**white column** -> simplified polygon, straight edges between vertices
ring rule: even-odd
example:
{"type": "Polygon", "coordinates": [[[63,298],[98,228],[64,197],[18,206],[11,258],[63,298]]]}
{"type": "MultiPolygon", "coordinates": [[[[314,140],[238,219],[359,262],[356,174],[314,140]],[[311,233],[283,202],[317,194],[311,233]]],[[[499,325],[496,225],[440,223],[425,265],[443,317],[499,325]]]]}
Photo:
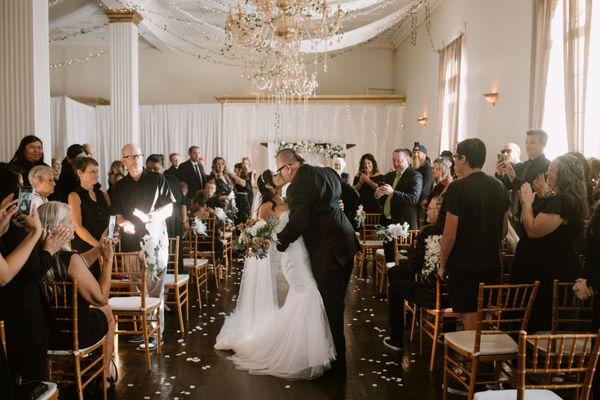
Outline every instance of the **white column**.
{"type": "Polygon", "coordinates": [[[139,129],[139,78],[138,55],[138,25],[142,18],[138,13],[128,10],[118,10],[112,9],[105,12],[110,22],[110,57],[111,79],[111,98],[112,130],[111,139],[113,143],[109,148],[119,148],[128,143],[135,143],[140,144],[139,129]]]}
{"type": "Polygon", "coordinates": [[[50,105],[49,46],[48,0],[0,0],[0,161],[9,161],[23,136],[34,134],[43,141],[46,162],[50,162],[52,146],[51,139],[50,105]]]}

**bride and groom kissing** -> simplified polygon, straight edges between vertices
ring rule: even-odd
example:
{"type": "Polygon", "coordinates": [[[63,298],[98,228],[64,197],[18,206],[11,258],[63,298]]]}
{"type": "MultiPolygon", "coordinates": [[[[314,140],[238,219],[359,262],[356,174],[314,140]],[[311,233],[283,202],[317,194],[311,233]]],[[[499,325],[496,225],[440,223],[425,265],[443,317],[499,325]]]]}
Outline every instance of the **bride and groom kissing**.
{"type": "Polygon", "coordinates": [[[262,199],[258,214],[259,219],[278,218],[276,250],[272,245],[266,259],[246,258],[235,312],[226,318],[215,345],[217,350],[232,350],[235,354],[228,358],[239,368],[253,374],[271,375],[287,379],[311,379],[321,376],[325,370],[331,369],[331,373],[346,373],[344,326],[344,300],[353,265],[353,257],[360,247],[353,229],[340,206],[344,183],[333,169],[308,165],[297,153],[290,149],[282,149],[276,156],[277,172],[266,170],[259,177],[257,183],[262,199]],[[290,287],[284,304],[280,309],[277,302],[276,273],[280,268],[290,287]],[[281,187],[288,183],[285,203],[281,197],[281,187]]]}

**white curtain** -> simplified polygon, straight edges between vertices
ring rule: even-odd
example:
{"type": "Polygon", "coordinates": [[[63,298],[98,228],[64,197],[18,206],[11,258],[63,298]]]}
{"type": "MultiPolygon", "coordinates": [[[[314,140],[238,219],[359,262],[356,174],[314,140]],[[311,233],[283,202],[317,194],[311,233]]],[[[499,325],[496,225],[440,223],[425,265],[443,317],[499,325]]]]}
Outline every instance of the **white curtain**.
{"type": "MultiPolygon", "coordinates": [[[[186,157],[188,146],[198,145],[209,169],[213,158],[218,155],[224,157],[230,169],[246,155],[253,161],[253,168],[260,171],[274,166],[266,148],[260,144],[283,140],[289,142],[308,140],[320,143],[355,144],[352,148],[346,150],[347,171],[351,176],[356,172],[361,154],[371,152],[379,162],[381,170],[385,171],[391,167],[391,154],[401,141],[399,136],[402,108],[397,104],[302,104],[283,106],[250,103],[241,104],[148,105],[140,107],[141,148],[146,156],[153,153],[167,154],[177,152],[186,157]]],[[[120,148],[110,148],[110,106],[88,107],[67,98],[53,98],[52,120],[56,154],[64,154],[68,145],[75,143],[91,143],[94,147],[94,156],[100,164],[100,182],[106,187],[108,170],[112,161],[120,158],[120,148]]]]}
{"type": "Polygon", "coordinates": [[[438,95],[438,122],[439,130],[438,137],[440,141],[439,146],[440,151],[447,150],[455,151],[458,141],[459,104],[461,73],[462,34],[461,34],[445,47],[439,51],[439,73],[438,80],[439,84],[438,95]]]}

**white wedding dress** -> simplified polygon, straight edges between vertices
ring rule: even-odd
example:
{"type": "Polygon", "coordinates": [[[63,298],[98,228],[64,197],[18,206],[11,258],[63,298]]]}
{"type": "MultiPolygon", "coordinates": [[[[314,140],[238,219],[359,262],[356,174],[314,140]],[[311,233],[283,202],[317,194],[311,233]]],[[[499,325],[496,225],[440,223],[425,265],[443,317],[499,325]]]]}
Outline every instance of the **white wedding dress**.
{"type": "MultiPolygon", "coordinates": [[[[334,345],[322,299],[311,271],[310,259],[302,237],[289,245],[285,252],[281,254],[281,264],[284,275],[289,284],[289,290],[284,305],[272,315],[267,318],[260,318],[261,326],[251,334],[249,339],[236,344],[233,349],[237,353],[230,357],[238,369],[247,370],[252,374],[270,375],[293,380],[318,378],[336,357],[334,345]]],[[[276,231],[280,232],[287,223],[289,212],[282,213],[276,231]]],[[[248,290],[250,285],[246,284],[244,289],[248,290]]],[[[240,298],[238,308],[244,300],[240,298]]],[[[247,280],[244,272],[243,282],[247,280]]]]}

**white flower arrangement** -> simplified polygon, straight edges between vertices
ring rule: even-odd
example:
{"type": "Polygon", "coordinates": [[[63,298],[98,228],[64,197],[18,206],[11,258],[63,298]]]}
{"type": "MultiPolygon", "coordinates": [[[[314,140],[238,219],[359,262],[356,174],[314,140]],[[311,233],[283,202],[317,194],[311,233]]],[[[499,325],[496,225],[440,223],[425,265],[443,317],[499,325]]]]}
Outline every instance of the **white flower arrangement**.
{"type": "Polygon", "coordinates": [[[286,148],[292,149],[298,153],[308,153],[321,155],[328,158],[332,158],[336,157],[345,158],[346,156],[343,146],[338,144],[322,143],[316,143],[309,141],[300,141],[298,142],[280,142],[276,143],[276,152],[286,148]]]}
{"type": "Polygon", "coordinates": [[[215,215],[218,220],[222,223],[226,223],[227,219],[227,216],[223,209],[219,207],[216,207],[214,210],[215,215]]]}
{"type": "Polygon", "coordinates": [[[426,246],[425,251],[424,261],[424,265],[421,272],[424,278],[437,271],[440,265],[441,259],[441,235],[431,235],[425,239],[426,246]]]}
{"type": "Polygon", "coordinates": [[[366,213],[363,208],[363,205],[359,205],[356,213],[355,220],[358,228],[362,227],[364,224],[366,216],[366,213]]]}
{"type": "Polygon", "coordinates": [[[376,226],[376,236],[381,240],[387,242],[392,241],[401,237],[405,240],[409,235],[409,231],[410,227],[408,223],[404,222],[403,224],[391,224],[386,227],[382,226],[376,226]]]}
{"type": "Polygon", "coordinates": [[[164,270],[167,266],[159,267],[158,262],[158,258],[157,256],[160,250],[160,244],[156,242],[152,236],[147,233],[142,239],[140,243],[141,250],[140,253],[140,257],[144,256],[147,267],[148,274],[153,277],[158,277],[164,270]]]}
{"type": "Polygon", "coordinates": [[[192,229],[195,234],[199,236],[206,237],[207,235],[207,229],[206,225],[200,218],[196,217],[195,217],[193,222],[192,229]]]}

